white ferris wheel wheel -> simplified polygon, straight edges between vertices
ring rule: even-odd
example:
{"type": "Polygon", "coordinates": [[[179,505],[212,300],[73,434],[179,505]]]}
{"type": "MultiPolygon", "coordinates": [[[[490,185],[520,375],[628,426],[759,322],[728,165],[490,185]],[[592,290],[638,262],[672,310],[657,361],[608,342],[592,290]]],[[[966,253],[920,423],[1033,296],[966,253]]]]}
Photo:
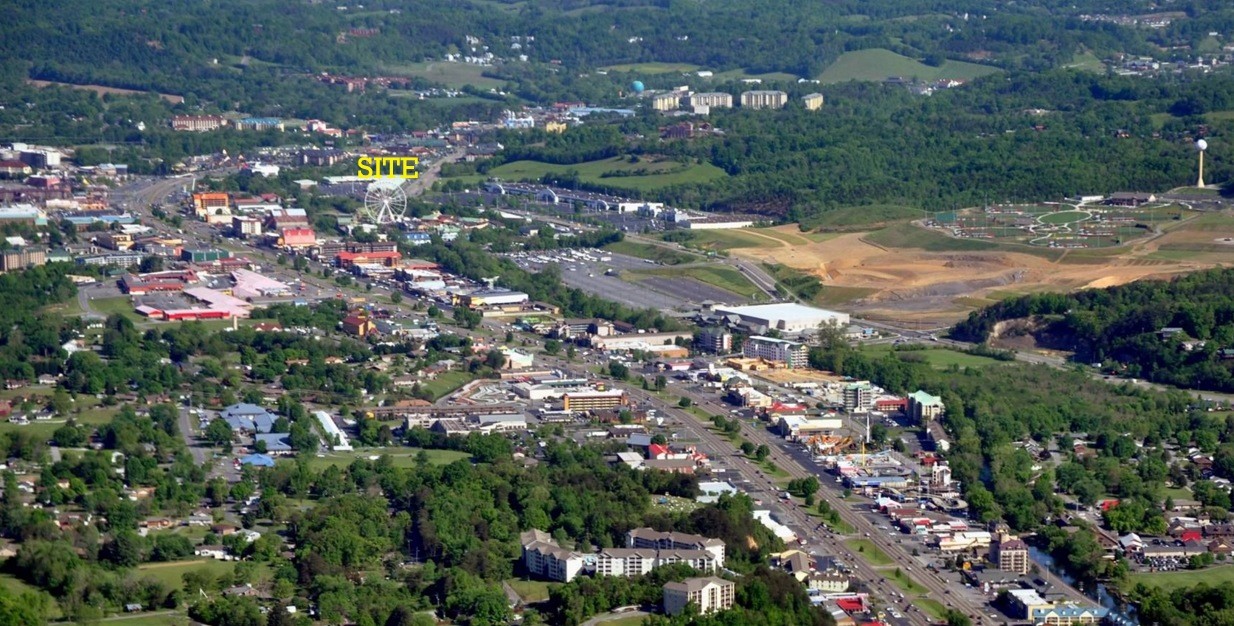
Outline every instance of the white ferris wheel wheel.
{"type": "Polygon", "coordinates": [[[402,188],[403,181],[399,179],[378,179],[369,184],[366,191],[364,203],[364,216],[370,221],[377,224],[387,224],[400,221],[404,218],[407,207],[407,198],[402,188]]]}

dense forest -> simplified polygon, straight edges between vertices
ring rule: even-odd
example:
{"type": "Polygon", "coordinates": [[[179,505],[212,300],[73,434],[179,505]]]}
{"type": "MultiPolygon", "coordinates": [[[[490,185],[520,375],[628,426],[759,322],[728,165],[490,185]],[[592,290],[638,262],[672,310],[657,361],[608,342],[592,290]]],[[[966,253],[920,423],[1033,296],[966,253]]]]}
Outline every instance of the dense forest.
{"type": "Polygon", "coordinates": [[[1146,280],[1112,288],[1084,290],[1069,294],[1035,294],[1009,299],[973,313],[952,329],[952,337],[966,341],[983,342],[989,339],[999,322],[1032,317],[1031,323],[1019,326],[1020,330],[1048,338],[1053,346],[1074,351],[1076,362],[1106,364],[1131,377],[1188,388],[1234,391],[1234,353],[1227,352],[1234,344],[1234,269],[1212,269],[1165,281],[1146,280]]]}

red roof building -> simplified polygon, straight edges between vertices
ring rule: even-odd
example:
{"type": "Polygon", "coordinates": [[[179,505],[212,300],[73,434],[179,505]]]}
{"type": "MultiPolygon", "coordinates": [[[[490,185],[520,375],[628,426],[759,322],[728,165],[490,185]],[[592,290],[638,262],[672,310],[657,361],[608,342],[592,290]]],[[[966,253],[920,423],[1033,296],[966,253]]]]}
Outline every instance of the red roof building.
{"type": "Polygon", "coordinates": [[[907,398],[883,398],[881,399],[876,399],[874,403],[874,410],[885,412],[896,411],[907,411],[907,398]]]}
{"type": "Polygon", "coordinates": [[[369,264],[378,263],[388,266],[396,266],[401,258],[401,253],[394,251],[388,252],[339,252],[336,258],[338,267],[349,267],[359,264],[369,264]]]}
{"type": "Polygon", "coordinates": [[[299,248],[315,246],[317,242],[315,232],[310,228],[286,228],[281,231],[279,241],[281,246],[293,248],[299,248]]]}
{"type": "Polygon", "coordinates": [[[647,451],[647,458],[653,459],[666,458],[671,450],[667,446],[659,444],[650,444],[647,451]]]}

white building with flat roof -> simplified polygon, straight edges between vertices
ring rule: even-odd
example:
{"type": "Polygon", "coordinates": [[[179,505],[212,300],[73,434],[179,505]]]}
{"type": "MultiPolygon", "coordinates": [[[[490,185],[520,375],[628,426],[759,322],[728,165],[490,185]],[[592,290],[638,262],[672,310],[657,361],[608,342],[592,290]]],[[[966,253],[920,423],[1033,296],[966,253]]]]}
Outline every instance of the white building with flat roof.
{"type": "Polygon", "coordinates": [[[325,443],[330,446],[333,451],[349,451],[353,449],[345,433],[340,430],[328,412],[318,410],[313,413],[318,421],[323,431],[325,443]]]}
{"type": "Polygon", "coordinates": [[[791,303],[748,306],[716,306],[715,312],[722,315],[734,315],[740,317],[742,322],[753,330],[760,332],[770,329],[775,329],[785,333],[797,333],[817,330],[821,324],[835,324],[843,327],[851,322],[848,314],[791,303]]]}

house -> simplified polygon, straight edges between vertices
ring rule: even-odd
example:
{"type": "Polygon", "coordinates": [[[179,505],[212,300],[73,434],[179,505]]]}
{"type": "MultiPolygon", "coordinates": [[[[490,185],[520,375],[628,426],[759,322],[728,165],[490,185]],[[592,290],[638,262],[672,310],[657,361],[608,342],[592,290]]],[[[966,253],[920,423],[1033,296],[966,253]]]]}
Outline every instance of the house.
{"type": "Polygon", "coordinates": [[[154,518],[145,520],[140,523],[140,527],[155,530],[167,529],[172,527],[176,524],[171,519],[165,518],[154,518]]]}
{"type": "Polygon", "coordinates": [[[216,524],[211,526],[211,532],[220,536],[226,536],[234,534],[240,529],[232,524],[216,524]]]}
{"type": "Polygon", "coordinates": [[[144,610],[144,606],[139,603],[126,603],[124,607],[125,612],[139,612],[144,610]]]}
{"type": "Polygon", "coordinates": [[[256,597],[261,593],[250,584],[245,585],[234,586],[223,590],[222,595],[234,597],[256,597]]]}
{"type": "Polygon", "coordinates": [[[352,314],[343,319],[341,323],[343,332],[352,335],[363,338],[369,334],[374,330],[374,325],[371,319],[365,314],[352,314]]]}
{"type": "Polygon", "coordinates": [[[682,613],[688,605],[693,605],[702,615],[732,608],[735,596],[735,583],[711,575],[710,577],[689,578],[680,583],[674,582],[666,583],[663,587],[663,599],[665,614],[676,615],[682,613]]]}
{"type": "Polygon", "coordinates": [[[197,547],[194,551],[195,556],[204,557],[220,560],[233,560],[232,556],[228,554],[226,548],[220,545],[202,545],[197,547]]]}

